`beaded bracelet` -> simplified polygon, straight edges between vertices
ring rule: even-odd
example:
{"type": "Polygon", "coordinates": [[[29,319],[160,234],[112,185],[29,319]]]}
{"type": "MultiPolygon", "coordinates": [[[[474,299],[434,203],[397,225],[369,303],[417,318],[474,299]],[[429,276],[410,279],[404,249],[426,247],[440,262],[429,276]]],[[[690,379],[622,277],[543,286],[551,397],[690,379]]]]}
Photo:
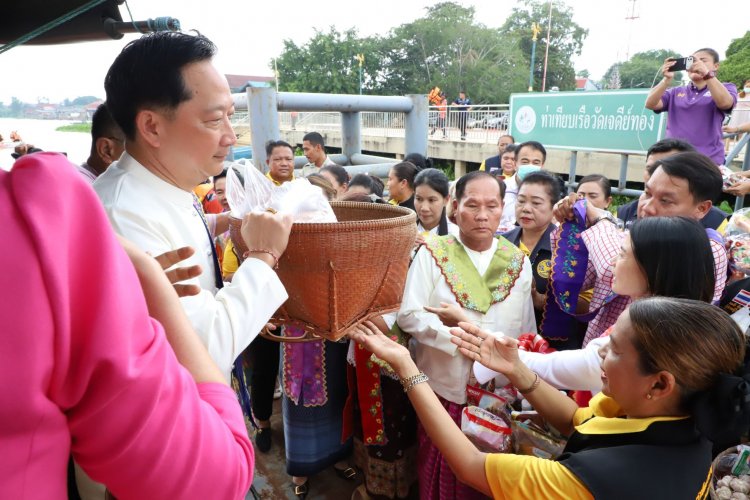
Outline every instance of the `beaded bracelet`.
{"type": "Polygon", "coordinates": [[[269,250],[263,249],[250,249],[243,254],[243,260],[248,258],[250,253],[264,253],[270,255],[274,260],[274,264],[273,269],[278,269],[279,261],[278,257],[274,253],[269,250]]]}
{"type": "Polygon", "coordinates": [[[534,376],[535,376],[534,380],[530,387],[523,389],[518,388],[518,392],[519,392],[523,395],[527,395],[531,393],[536,390],[539,386],[541,382],[541,380],[539,376],[536,372],[534,372],[534,376]]]}
{"type": "Polygon", "coordinates": [[[407,393],[415,386],[421,383],[426,382],[430,379],[422,371],[417,374],[407,378],[400,380],[403,387],[404,392],[407,393]]]}

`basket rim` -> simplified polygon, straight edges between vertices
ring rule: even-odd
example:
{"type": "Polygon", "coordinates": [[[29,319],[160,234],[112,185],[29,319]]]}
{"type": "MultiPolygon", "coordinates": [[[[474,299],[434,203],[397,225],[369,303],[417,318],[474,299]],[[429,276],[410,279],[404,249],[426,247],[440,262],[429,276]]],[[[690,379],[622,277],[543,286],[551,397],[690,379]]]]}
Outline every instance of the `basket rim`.
{"type": "MultiPolygon", "coordinates": [[[[370,219],[355,221],[300,223],[293,223],[292,228],[292,233],[317,233],[358,231],[368,229],[383,229],[404,226],[411,224],[416,224],[416,212],[408,208],[386,204],[380,204],[364,202],[338,201],[330,201],[331,207],[352,208],[359,208],[394,213],[394,217],[383,219],[370,219]]],[[[242,219],[235,217],[230,214],[229,219],[237,224],[241,223],[242,219]]]]}

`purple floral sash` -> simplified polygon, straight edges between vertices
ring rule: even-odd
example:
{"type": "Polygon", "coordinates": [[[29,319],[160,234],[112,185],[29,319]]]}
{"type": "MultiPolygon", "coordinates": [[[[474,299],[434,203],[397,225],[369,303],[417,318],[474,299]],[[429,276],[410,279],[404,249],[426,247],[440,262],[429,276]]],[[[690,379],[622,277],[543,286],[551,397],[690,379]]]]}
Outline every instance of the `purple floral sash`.
{"type": "Polygon", "coordinates": [[[552,252],[552,266],[541,329],[544,338],[555,340],[567,340],[570,336],[571,325],[570,318],[574,317],[581,322],[591,321],[602,308],[618,295],[612,293],[608,296],[600,308],[581,315],[575,313],[581,290],[586,274],[589,252],[580,234],[586,229],[586,200],[578,200],[573,207],[574,217],[573,221],[564,221],[561,225],[560,237],[552,252]]]}
{"type": "MultiPolygon", "coordinates": [[[[284,392],[289,399],[297,405],[301,404],[306,407],[323,406],[327,403],[328,399],[325,377],[325,340],[320,340],[312,342],[292,343],[282,343],[283,355],[283,364],[282,368],[284,392]]],[[[294,326],[284,326],[286,336],[293,337],[303,336],[305,332],[302,328],[294,326]]]]}

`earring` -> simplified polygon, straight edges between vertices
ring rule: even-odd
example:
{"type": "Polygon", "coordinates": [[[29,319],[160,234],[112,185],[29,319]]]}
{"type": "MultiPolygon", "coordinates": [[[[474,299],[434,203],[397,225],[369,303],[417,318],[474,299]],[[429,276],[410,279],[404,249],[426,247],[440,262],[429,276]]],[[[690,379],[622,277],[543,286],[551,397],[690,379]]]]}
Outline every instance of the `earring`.
{"type": "Polygon", "coordinates": [[[649,392],[649,394],[647,394],[646,398],[649,400],[653,399],[652,398],[652,396],[649,392]]]}

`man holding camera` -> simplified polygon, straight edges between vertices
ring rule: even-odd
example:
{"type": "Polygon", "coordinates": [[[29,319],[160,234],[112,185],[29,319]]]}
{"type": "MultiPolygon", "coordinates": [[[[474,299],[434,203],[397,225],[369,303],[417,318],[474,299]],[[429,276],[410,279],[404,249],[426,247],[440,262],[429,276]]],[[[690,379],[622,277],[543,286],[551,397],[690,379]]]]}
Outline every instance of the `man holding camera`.
{"type": "Polygon", "coordinates": [[[719,82],[716,76],[719,66],[719,55],[714,49],[704,48],[697,51],[690,57],[681,59],[667,58],[661,68],[664,78],[651,91],[646,100],[645,107],[659,113],[668,110],[666,137],[685,140],[711,159],[718,165],[722,165],[725,159],[721,128],[725,115],[731,112],[737,101],[737,90],[735,84],[719,82]],[[685,68],[691,81],[688,85],[669,88],[674,77],[674,71],[685,68]]]}

